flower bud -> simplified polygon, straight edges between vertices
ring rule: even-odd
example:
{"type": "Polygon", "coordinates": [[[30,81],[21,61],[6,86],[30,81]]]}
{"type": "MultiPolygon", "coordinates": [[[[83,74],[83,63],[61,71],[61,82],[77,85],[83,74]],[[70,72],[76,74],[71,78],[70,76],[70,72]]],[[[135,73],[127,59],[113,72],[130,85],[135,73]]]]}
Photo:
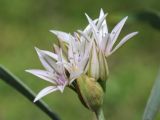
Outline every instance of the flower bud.
{"type": "Polygon", "coordinates": [[[96,48],[95,44],[94,42],[91,50],[91,56],[89,60],[89,64],[88,75],[91,77],[95,78],[96,81],[99,77],[99,63],[98,56],[98,52],[96,48]]]}
{"type": "Polygon", "coordinates": [[[88,76],[93,78],[96,80],[94,81],[101,80],[107,80],[108,76],[108,67],[106,58],[104,54],[101,50],[98,51],[96,46],[94,42],[91,50],[91,56],[89,60],[89,63],[88,76]]]}
{"type": "Polygon", "coordinates": [[[91,110],[95,112],[98,110],[99,110],[103,103],[103,98],[104,94],[103,90],[101,86],[98,82],[96,82],[94,78],[89,77],[85,75],[83,75],[77,79],[77,85],[79,93],[78,94],[81,99],[81,102],[86,104],[84,105],[91,110]]]}
{"type": "Polygon", "coordinates": [[[99,75],[100,73],[100,80],[105,81],[103,80],[107,80],[109,73],[107,61],[104,54],[100,51],[99,54],[99,58],[100,68],[99,73],[100,71],[99,75]]]}

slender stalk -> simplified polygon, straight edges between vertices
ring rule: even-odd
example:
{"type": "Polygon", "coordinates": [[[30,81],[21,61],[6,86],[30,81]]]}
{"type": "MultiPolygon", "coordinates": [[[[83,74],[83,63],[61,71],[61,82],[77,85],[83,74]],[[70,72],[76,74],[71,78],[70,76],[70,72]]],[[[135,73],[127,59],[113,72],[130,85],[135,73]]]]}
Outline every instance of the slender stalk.
{"type": "Polygon", "coordinates": [[[150,96],[147,103],[143,116],[143,120],[153,120],[157,117],[156,116],[160,109],[160,91],[159,93],[160,89],[160,70],[159,73],[154,83],[153,87],[151,91],[150,96]]]}
{"type": "MultiPolygon", "coordinates": [[[[22,82],[21,80],[20,80],[15,76],[7,70],[1,66],[0,67],[0,79],[1,79],[9,85],[15,89],[20,93],[26,97],[27,99],[33,103],[33,101],[35,97],[35,95],[31,89],[23,83],[22,82]]],[[[58,116],[47,106],[47,104],[40,100],[41,101],[38,101],[35,103],[34,104],[45,113],[53,120],[60,120],[58,116]]]]}
{"type": "Polygon", "coordinates": [[[98,120],[106,120],[103,113],[103,109],[101,108],[96,112],[95,112],[97,119],[98,120]]]}

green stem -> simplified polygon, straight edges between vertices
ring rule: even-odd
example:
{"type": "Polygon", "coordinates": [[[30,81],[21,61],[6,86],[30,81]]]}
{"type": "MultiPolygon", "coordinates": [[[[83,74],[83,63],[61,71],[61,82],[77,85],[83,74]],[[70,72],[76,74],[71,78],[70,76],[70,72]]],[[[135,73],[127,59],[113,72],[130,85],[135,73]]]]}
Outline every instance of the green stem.
{"type": "Polygon", "coordinates": [[[95,112],[97,119],[98,120],[105,120],[105,119],[102,108],[101,108],[96,112],[95,112]]]}

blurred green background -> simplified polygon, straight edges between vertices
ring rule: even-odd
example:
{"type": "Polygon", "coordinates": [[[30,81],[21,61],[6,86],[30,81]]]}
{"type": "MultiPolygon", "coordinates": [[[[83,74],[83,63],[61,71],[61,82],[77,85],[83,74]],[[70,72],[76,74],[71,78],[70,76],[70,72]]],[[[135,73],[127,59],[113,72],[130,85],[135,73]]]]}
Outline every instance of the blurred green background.
{"type": "MultiPolygon", "coordinates": [[[[160,1],[156,0],[99,0],[20,0],[0,0],[0,64],[6,67],[25,82],[25,83],[37,93],[43,88],[48,85],[48,83],[23,71],[29,68],[42,68],[34,48],[36,46],[41,49],[52,50],[52,44],[58,40],[48,31],[51,29],[55,29],[70,32],[83,28],[88,24],[84,14],[86,12],[93,18],[98,17],[100,8],[103,8],[105,12],[108,12],[107,20],[109,25],[109,30],[111,31],[115,24],[119,22],[124,16],[130,16],[122,31],[120,38],[122,38],[127,33],[135,31],[139,31],[138,35],[128,42],[114,54],[108,58],[108,62],[110,71],[110,76],[107,85],[107,90],[104,103],[104,112],[106,117],[110,120],[141,120],[144,108],[160,64],[160,31],[149,24],[146,19],[140,20],[135,17],[141,11],[160,11],[160,1]]],[[[47,116],[20,94],[0,80],[0,120],[49,120],[49,117],[47,116]]],[[[63,94],[56,92],[46,96],[43,100],[48,103],[50,107],[54,109],[63,120],[93,120],[92,113],[82,106],[79,100],[74,92],[67,88],[63,94]]],[[[156,120],[160,120],[160,115],[158,115],[156,120]]]]}

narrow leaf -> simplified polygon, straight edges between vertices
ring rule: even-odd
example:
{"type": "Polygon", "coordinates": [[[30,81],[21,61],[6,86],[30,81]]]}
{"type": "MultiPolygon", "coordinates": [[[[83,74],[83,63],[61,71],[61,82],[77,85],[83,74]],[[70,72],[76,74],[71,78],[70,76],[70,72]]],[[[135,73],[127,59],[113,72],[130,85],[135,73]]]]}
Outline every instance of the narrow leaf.
{"type": "Polygon", "coordinates": [[[160,109],[160,71],[158,75],[158,76],[155,82],[153,87],[149,98],[144,112],[143,119],[144,120],[155,120],[153,119],[157,116],[156,115],[160,109]]]}

